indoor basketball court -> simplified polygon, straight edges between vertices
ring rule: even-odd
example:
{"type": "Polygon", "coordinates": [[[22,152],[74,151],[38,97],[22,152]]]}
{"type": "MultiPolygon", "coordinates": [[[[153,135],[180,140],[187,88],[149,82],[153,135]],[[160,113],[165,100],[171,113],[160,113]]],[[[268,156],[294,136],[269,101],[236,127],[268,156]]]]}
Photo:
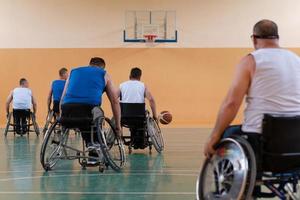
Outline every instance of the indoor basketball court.
{"type": "Polygon", "coordinates": [[[266,199],[289,199],[300,200],[299,172],[295,170],[300,164],[300,149],[294,145],[299,138],[297,132],[300,121],[300,98],[298,99],[298,57],[300,53],[299,2],[295,0],[279,1],[264,0],[246,1],[232,0],[228,1],[206,0],[126,0],[122,1],[102,0],[25,0],[1,0],[0,5],[0,95],[1,115],[0,150],[2,157],[0,164],[0,199],[45,200],[51,199],[151,200],[266,199]],[[272,59],[277,59],[275,63],[282,63],[281,54],[268,55],[271,61],[256,56],[255,50],[274,48],[289,49],[288,58],[295,61],[283,63],[292,67],[287,71],[274,72],[259,79],[260,67],[272,67],[272,59]],[[245,135],[241,137],[218,135],[218,130],[226,133],[222,120],[234,125],[243,124],[240,131],[244,133],[258,133],[263,155],[272,155],[281,161],[276,162],[266,157],[259,161],[256,147],[251,143],[251,136],[245,135]],[[251,124],[259,121],[248,106],[254,98],[259,98],[251,108],[259,110],[260,102],[269,102],[270,106],[264,114],[259,131],[245,131],[248,116],[252,116],[251,124]],[[62,81],[59,100],[55,99],[54,80],[62,81]],[[255,65],[251,75],[240,78],[239,67],[248,69],[255,65]],[[265,149],[268,144],[264,138],[272,139],[277,133],[282,141],[272,141],[267,154],[265,149]],[[258,22],[267,18],[273,27],[263,26],[255,28],[258,22]],[[259,194],[269,192],[264,196],[256,196],[257,186],[262,186],[259,194]],[[27,95],[31,98],[23,104],[18,100],[27,95]],[[281,150],[280,142],[289,144],[289,148],[281,150]],[[255,95],[251,95],[261,89],[262,85],[270,87],[255,95]],[[271,81],[255,87],[256,80],[259,84],[265,81],[271,81]],[[278,168],[264,167],[273,163],[278,168]],[[235,115],[223,116],[233,110],[235,115]],[[267,111],[274,114],[269,120],[267,111]],[[273,147],[281,152],[270,152],[273,147]],[[256,60],[245,61],[249,56],[256,60]],[[129,88],[134,86],[139,86],[134,91],[129,88]],[[246,95],[240,97],[241,89],[246,95]],[[91,104],[89,98],[97,99],[91,104]],[[133,93],[140,89],[142,93],[133,93]],[[219,138],[215,143],[210,141],[219,138]]]}

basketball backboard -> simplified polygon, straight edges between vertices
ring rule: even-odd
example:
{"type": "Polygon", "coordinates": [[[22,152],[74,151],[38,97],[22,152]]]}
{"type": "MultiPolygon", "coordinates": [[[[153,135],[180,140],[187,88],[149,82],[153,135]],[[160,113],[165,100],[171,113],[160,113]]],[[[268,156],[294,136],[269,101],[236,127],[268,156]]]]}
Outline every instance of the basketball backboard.
{"type": "Polygon", "coordinates": [[[176,11],[126,11],[125,16],[124,42],[147,42],[147,35],[154,35],[156,36],[153,42],[177,42],[176,18],[176,11]]]}

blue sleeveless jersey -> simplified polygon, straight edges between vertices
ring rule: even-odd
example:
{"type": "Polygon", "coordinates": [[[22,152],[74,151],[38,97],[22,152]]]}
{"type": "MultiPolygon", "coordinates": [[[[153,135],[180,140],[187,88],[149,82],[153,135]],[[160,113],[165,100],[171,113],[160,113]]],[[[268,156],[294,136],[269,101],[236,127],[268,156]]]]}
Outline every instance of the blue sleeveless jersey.
{"type": "Polygon", "coordinates": [[[74,103],[94,105],[100,106],[102,102],[102,95],[105,89],[106,84],[105,83],[105,77],[106,71],[99,67],[88,66],[84,67],[80,67],[72,70],[69,77],[69,82],[67,87],[66,94],[63,100],[63,104],[74,103]]]}
{"type": "Polygon", "coordinates": [[[52,90],[53,100],[56,101],[60,101],[64,88],[65,84],[66,81],[64,80],[54,80],[52,83],[52,87],[51,85],[52,90]]]}

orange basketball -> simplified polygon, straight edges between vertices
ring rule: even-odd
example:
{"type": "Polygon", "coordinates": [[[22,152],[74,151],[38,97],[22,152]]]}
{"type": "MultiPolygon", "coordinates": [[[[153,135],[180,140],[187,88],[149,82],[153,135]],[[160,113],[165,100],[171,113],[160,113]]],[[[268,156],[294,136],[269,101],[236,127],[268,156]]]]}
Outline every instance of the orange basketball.
{"type": "Polygon", "coordinates": [[[166,125],[172,122],[172,116],[170,112],[168,111],[162,111],[159,116],[159,119],[160,123],[166,125]]]}

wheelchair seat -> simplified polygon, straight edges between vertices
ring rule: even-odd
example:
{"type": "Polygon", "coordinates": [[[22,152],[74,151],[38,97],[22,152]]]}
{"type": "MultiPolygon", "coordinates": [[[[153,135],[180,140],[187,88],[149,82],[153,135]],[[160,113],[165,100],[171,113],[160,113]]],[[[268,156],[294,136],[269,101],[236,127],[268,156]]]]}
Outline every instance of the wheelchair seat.
{"type": "Polygon", "coordinates": [[[270,171],[274,173],[280,173],[287,172],[293,170],[300,169],[300,116],[289,117],[283,116],[273,116],[269,114],[264,115],[263,124],[262,144],[263,148],[263,171],[270,171]]]}
{"type": "Polygon", "coordinates": [[[120,103],[121,111],[121,122],[122,126],[129,128],[134,127],[138,127],[143,128],[145,124],[146,118],[146,114],[145,103],[120,103]]]}

